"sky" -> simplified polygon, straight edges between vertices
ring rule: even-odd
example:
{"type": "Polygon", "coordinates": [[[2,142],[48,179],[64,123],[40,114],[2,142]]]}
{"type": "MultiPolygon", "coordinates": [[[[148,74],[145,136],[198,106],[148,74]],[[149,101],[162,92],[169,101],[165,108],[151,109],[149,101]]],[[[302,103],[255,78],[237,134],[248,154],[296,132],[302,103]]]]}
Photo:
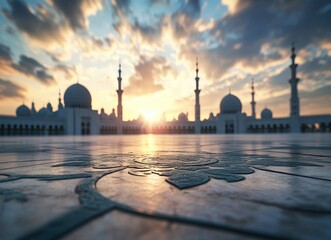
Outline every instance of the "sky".
{"type": "Polygon", "coordinates": [[[43,0],[5,0],[0,2],[0,114],[14,115],[17,107],[24,103],[30,107],[33,100],[38,110],[50,102],[56,111],[59,91],[62,96],[67,88],[78,81],[89,89],[92,96],[92,108],[99,111],[103,107],[108,115],[117,105],[117,82],[119,61],[122,65],[123,107],[123,120],[134,120],[140,115],[160,115],[164,113],[167,120],[171,120],[181,112],[188,113],[189,120],[194,120],[195,88],[195,66],[197,57],[199,63],[201,118],[208,118],[210,112],[219,113],[219,106],[221,99],[230,92],[240,98],[243,105],[243,111],[251,115],[250,81],[254,77],[258,117],[262,108],[269,107],[273,112],[274,117],[289,117],[290,79],[290,58],[291,42],[295,43],[297,53],[298,77],[301,79],[298,86],[302,115],[331,113],[331,2],[327,0],[188,0],[184,1],[168,0],[43,0]]]}

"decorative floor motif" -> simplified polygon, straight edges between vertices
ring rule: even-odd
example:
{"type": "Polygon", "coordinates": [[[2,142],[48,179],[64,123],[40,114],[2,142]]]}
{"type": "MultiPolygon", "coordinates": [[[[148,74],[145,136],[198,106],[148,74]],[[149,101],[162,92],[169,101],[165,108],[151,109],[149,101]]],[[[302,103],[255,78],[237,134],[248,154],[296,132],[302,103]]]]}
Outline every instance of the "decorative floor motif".
{"type": "MultiPolygon", "coordinates": [[[[11,138],[11,142],[0,142],[4,146],[0,151],[0,227],[0,239],[55,239],[59,237],[71,238],[100,236],[107,239],[109,233],[120,238],[134,233],[139,226],[124,234],[118,226],[113,232],[102,232],[92,227],[95,221],[100,226],[109,224],[113,226],[115,222],[103,217],[120,212],[119,219],[125,218],[125,214],[151,219],[154,227],[162,222],[174,224],[175,228],[165,229],[161,225],[159,234],[169,234],[178,238],[191,234],[195,237],[194,228],[202,228],[199,234],[201,238],[215,238],[231,236],[231,239],[253,238],[278,239],[308,239],[315,237],[322,239],[330,239],[331,215],[331,194],[329,190],[331,186],[331,149],[330,138],[320,142],[297,142],[293,145],[280,142],[247,144],[246,140],[236,141],[237,148],[227,146],[228,140],[211,138],[202,140],[194,136],[187,136],[192,142],[185,151],[178,149],[181,145],[175,142],[185,140],[185,136],[155,136],[152,147],[148,136],[137,136],[141,145],[148,143],[148,147],[143,150],[139,149],[140,144],[129,145],[131,138],[100,138],[65,139],[63,143],[58,137],[46,144],[40,138],[24,139],[16,142],[16,138],[11,138]],[[30,219],[29,213],[30,209],[40,216],[40,222],[20,222],[16,230],[11,224],[30,219]],[[193,230],[180,231],[182,224],[192,226],[193,230]],[[119,141],[128,141],[127,147],[115,147],[119,141]],[[48,204],[53,204],[55,210],[47,216],[43,216],[49,211],[48,204]],[[19,208],[26,209],[19,213],[19,208]],[[222,150],[216,148],[222,145],[222,150]]],[[[145,224],[146,232],[152,231],[145,224]]],[[[150,238],[156,237],[151,233],[150,238]]]]}

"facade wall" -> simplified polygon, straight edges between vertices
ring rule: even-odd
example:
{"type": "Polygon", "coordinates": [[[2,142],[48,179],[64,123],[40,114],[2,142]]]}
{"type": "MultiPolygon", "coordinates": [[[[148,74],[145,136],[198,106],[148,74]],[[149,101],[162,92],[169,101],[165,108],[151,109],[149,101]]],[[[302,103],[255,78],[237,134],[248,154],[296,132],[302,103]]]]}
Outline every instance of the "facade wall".
{"type": "Polygon", "coordinates": [[[200,125],[200,132],[197,133],[206,134],[213,134],[217,133],[218,129],[218,122],[216,121],[208,121],[204,120],[206,121],[202,121],[200,125]]]}
{"type": "Polygon", "coordinates": [[[65,124],[64,120],[60,119],[40,119],[33,117],[24,117],[4,116],[0,116],[0,136],[15,136],[34,135],[38,136],[47,135],[65,135],[65,124]]]}
{"type": "Polygon", "coordinates": [[[102,135],[119,134],[119,130],[124,134],[146,134],[150,133],[157,134],[191,134],[195,133],[208,134],[213,134],[217,133],[222,134],[255,133],[276,133],[305,132],[331,132],[331,115],[304,116],[296,119],[290,118],[253,119],[241,113],[235,114],[219,114],[215,120],[207,120],[197,123],[193,121],[176,121],[156,123],[152,124],[140,121],[126,121],[122,122],[121,126],[117,126],[117,121],[111,121],[106,119],[102,120],[96,111],[87,109],[79,109],[67,108],[62,111],[63,119],[49,118],[3,116],[0,117],[0,136],[48,135],[102,135]],[[292,129],[295,125],[295,130],[292,129]]]}
{"type": "Polygon", "coordinates": [[[301,133],[302,132],[331,132],[331,115],[317,115],[315,116],[303,116],[300,118],[300,122],[299,124],[301,133]]]}
{"type": "Polygon", "coordinates": [[[142,134],[146,133],[149,134],[149,133],[156,134],[191,134],[195,133],[195,122],[191,121],[186,121],[182,122],[180,121],[164,122],[154,123],[154,124],[137,121],[132,121],[134,122],[123,122],[122,128],[123,132],[123,134],[137,134],[141,133],[142,134]]]}
{"type": "Polygon", "coordinates": [[[247,117],[245,113],[237,113],[233,114],[219,114],[217,118],[217,133],[224,134],[244,133],[246,132],[246,127],[247,117]]]}
{"type": "Polygon", "coordinates": [[[65,131],[67,135],[97,135],[100,133],[99,120],[99,116],[97,112],[98,111],[88,109],[74,108],[66,108],[62,111],[64,111],[65,121],[65,131]]]}
{"type": "Polygon", "coordinates": [[[287,133],[291,132],[291,123],[290,118],[274,118],[270,119],[249,119],[247,126],[247,133],[287,133]]]}
{"type": "Polygon", "coordinates": [[[107,118],[99,117],[99,134],[102,135],[110,135],[117,134],[117,125],[116,120],[111,120],[107,118]]]}

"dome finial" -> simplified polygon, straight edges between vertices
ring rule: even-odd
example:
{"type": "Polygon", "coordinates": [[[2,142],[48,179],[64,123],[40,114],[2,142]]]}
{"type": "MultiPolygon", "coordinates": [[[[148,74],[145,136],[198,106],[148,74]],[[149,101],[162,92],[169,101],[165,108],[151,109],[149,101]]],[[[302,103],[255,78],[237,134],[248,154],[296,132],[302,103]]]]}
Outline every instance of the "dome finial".
{"type": "Polygon", "coordinates": [[[295,65],[295,60],[296,56],[295,51],[295,46],[293,41],[292,44],[292,48],[291,49],[292,53],[291,57],[292,61],[292,65],[295,65]]]}
{"type": "Polygon", "coordinates": [[[255,90],[254,85],[254,77],[252,77],[251,80],[251,85],[252,93],[255,93],[254,88],[255,90]]]}
{"type": "Polygon", "coordinates": [[[76,76],[76,81],[78,85],[79,82],[79,78],[76,65],[75,64],[74,69],[76,76]]]}
{"type": "Polygon", "coordinates": [[[198,71],[199,73],[198,64],[198,57],[196,57],[196,76],[198,79],[198,71]]]}
{"type": "Polygon", "coordinates": [[[292,59],[295,58],[296,54],[295,56],[295,46],[294,41],[292,41],[291,46],[292,55],[292,59]]]}
{"type": "Polygon", "coordinates": [[[118,70],[119,78],[121,78],[121,60],[119,57],[119,69],[118,70]]]}
{"type": "Polygon", "coordinates": [[[231,94],[231,87],[229,87],[229,94],[231,94]]]}
{"type": "Polygon", "coordinates": [[[58,99],[60,105],[61,103],[61,90],[59,88],[59,98],[58,99]]]}

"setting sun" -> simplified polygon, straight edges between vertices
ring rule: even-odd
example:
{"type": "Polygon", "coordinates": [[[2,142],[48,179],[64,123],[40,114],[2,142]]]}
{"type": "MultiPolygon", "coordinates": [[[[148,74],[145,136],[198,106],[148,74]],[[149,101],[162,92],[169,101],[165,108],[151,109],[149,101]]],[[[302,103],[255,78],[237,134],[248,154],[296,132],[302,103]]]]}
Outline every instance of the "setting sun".
{"type": "Polygon", "coordinates": [[[157,117],[158,115],[155,111],[151,110],[148,111],[143,114],[143,115],[146,121],[153,122],[157,121],[157,117]]]}

